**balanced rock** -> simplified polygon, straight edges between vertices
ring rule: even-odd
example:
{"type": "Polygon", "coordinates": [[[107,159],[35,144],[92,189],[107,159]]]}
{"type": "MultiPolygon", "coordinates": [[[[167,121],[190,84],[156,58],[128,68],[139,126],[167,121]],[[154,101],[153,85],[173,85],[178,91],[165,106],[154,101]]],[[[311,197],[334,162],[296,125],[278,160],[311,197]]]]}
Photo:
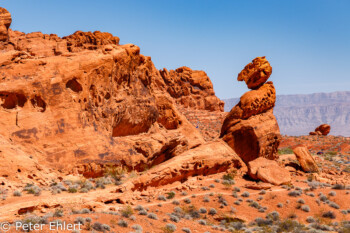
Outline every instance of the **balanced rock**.
{"type": "Polygon", "coordinates": [[[258,88],[266,82],[270,76],[272,72],[272,68],[269,63],[266,59],[264,55],[263,57],[259,57],[255,58],[252,62],[245,66],[245,67],[238,75],[237,81],[245,81],[249,89],[256,89],[258,88]]]}
{"type": "Polygon", "coordinates": [[[306,172],[317,172],[318,174],[319,170],[318,167],[315,161],[307,148],[303,146],[301,146],[294,148],[293,151],[296,157],[299,162],[302,169],[306,172]]]}
{"type": "Polygon", "coordinates": [[[331,129],[331,126],[327,124],[323,124],[319,126],[315,129],[315,132],[325,136],[328,135],[331,129]]]}
{"type": "Polygon", "coordinates": [[[248,163],[248,173],[251,178],[256,180],[260,180],[264,182],[269,183],[276,185],[279,185],[288,183],[291,181],[291,177],[288,171],[285,169],[279,166],[277,162],[272,160],[267,159],[260,157],[248,163]]]}
{"type": "Polygon", "coordinates": [[[4,42],[8,40],[8,30],[10,26],[12,21],[11,14],[4,8],[0,7],[0,42],[4,42]]]}
{"type": "Polygon", "coordinates": [[[276,96],[276,92],[272,82],[267,82],[255,90],[248,91],[240,98],[240,102],[234,107],[226,117],[222,126],[220,135],[235,151],[246,163],[259,157],[264,157],[270,159],[274,159],[278,158],[277,151],[281,138],[278,124],[273,112],[273,108],[275,104],[276,96]]]}

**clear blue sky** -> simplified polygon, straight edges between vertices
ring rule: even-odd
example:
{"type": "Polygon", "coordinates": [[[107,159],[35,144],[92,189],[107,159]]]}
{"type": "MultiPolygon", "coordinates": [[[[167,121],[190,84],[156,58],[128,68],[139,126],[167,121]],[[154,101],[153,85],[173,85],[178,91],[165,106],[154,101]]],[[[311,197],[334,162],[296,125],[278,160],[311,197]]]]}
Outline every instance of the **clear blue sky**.
{"type": "Polygon", "coordinates": [[[142,54],[150,56],[158,69],[165,67],[169,69],[185,66],[206,71],[213,83],[217,95],[221,98],[238,97],[248,90],[245,84],[236,81],[237,75],[245,65],[258,56],[266,56],[274,68],[270,80],[274,81],[278,94],[290,94],[341,91],[350,90],[350,1],[346,0],[258,0],[254,1],[248,0],[178,0],[174,1],[160,0],[121,1],[111,0],[2,0],[0,6],[7,8],[11,13],[13,18],[12,29],[26,32],[41,31],[45,33],[53,33],[63,36],[71,34],[77,30],[90,31],[100,30],[109,32],[121,38],[120,44],[132,43],[140,46],[142,54]]]}

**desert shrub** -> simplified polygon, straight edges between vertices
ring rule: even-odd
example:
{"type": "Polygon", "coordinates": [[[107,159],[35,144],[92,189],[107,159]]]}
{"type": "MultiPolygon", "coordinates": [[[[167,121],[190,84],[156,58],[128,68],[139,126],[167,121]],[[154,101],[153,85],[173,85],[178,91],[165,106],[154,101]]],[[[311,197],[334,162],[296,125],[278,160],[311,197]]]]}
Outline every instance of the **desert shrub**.
{"type": "Polygon", "coordinates": [[[180,203],[178,200],[174,200],[172,203],[172,204],[177,205],[181,204],[180,203]]]}
{"type": "Polygon", "coordinates": [[[199,209],[199,212],[203,214],[207,213],[207,212],[206,208],[202,207],[199,209]]]}
{"type": "Polygon", "coordinates": [[[134,208],[134,209],[138,211],[144,210],[144,207],[140,205],[139,205],[134,208]]]}
{"type": "Polygon", "coordinates": [[[166,197],[163,195],[159,195],[157,199],[162,201],[166,201],[166,197]]]}
{"type": "Polygon", "coordinates": [[[61,209],[55,209],[55,211],[53,215],[53,217],[63,217],[64,215],[63,210],[61,209]]]}
{"type": "Polygon", "coordinates": [[[143,230],[143,229],[139,224],[135,224],[131,226],[132,228],[133,229],[137,231],[138,231],[142,232],[143,230]]]}
{"type": "Polygon", "coordinates": [[[128,222],[122,219],[120,220],[119,220],[117,224],[122,227],[128,227],[128,222]]]}
{"type": "Polygon", "coordinates": [[[258,212],[263,213],[267,211],[263,208],[259,208],[258,211],[258,212]]]}
{"type": "Polygon", "coordinates": [[[205,220],[201,219],[197,221],[199,222],[198,223],[201,225],[206,225],[207,224],[205,220]]]}
{"type": "Polygon", "coordinates": [[[191,230],[188,228],[182,228],[182,231],[186,233],[191,233],[191,230]]]}
{"type": "Polygon", "coordinates": [[[232,192],[232,196],[236,198],[238,198],[238,196],[236,192],[234,192],[236,191],[232,192]]]}
{"type": "Polygon", "coordinates": [[[188,198],[184,199],[184,201],[186,204],[190,204],[191,202],[192,201],[188,198]]]}
{"type": "Polygon", "coordinates": [[[25,191],[29,194],[34,194],[36,196],[40,196],[41,192],[41,189],[39,187],[32,184],[27,184],[24,189],[24,191],[25,191]]]}
{"type": "Polygon", "coordinates": [[[131,216],[132,214],[133,216],[133,211],[132,207],[128,205],[128,206],[123,207],[120,211],[120,212],[122,216],[127,218],[131,216]]]}
{"type": "Polygon", "coordinates": [[[105,177],[106,177],[110,176],[114,181],[116,184],[117,182],[119,183],[123,177],[124,177],[127,172],[127,169],[123,167],[119,166],[119,167],[112,166],[108,166],[106,169],[105,174],[104,173],[105,177]]]}
{"type": "Polygon", "coordinates": [[[102,227],[103,231],[110,231],[111,230],[109,225],[105,224],[102,224],[102,227]]]}
{"type": "Polygon", "coordinates": [[[75,185],[71,185],[70,187],[69,185],[68,192],[71,193],[77,193],[78,189],[79,188],[75,185]]]}
{"type": "Polygon", "coordinates": [[[331,191],[331,193],[330,191],[328,195],[331,196],[336,196],[336,192],[335,191],[331,191]]]}
{"type": "Polygon", "coordinates": [[[303,210],[305,212],[310,212],[310,207],[307,205],[303,205],[302,207],[301,205],[301,210],[303,210]]]}
{"type": "Polygon", "coordinates": [[[261,195],[262,195],[266,194],[266,190],[262,190],[258,193],[261,195]]]}
{"type": "Polygon", "coordinates": [[[300,204],[305,204],[305,201],[304,200],[300,198],[300,200],[299,198],[297,202],[300,204]]]}
{"type": "Polygon", "coordinates": [[[233,203],[236,205],[240,205],[241,203],[241,202],[237,200],[233,203]]]}
{"type": "Polygon", "coordinates": [[[77,217],[74,221],[74,223],[79,224],[79,223],[83,225],[85,224],[85,219],[82,217],[77,217]]]}
{"type": "Polygon", "coordinates": [[[170,220],[177,223],[178,222],[180,221],[180,218],[177,216],[173,214],[170,215],[170,220]]]}
{"type": "Polygon", "coordinates": [[[283,208],[283,204],[282,203],[278,203],[277,206],[279,208],[283,208]]]}
{"type": "Polygon", "coordinates": [[[249,197],[250,195],[251,194],[247,191],[244,192],[240,195],[243,197],[249,197]]]}
{"type": "Polygon", "coordinates": [[[279,219],[279,213],[276,211],[274,211],[270,213],[266,216],[267,219],[271,219],[273,221],[278,221],[279,219]]]}
{"type": "Polygon", "coordinates": [[[80,212],[83,214],[88,214],[92,212],[88,209],[86,208],[83,208],[80,212]]]}
{"type": "Polygon", "coordinates": [[[330,201],[329,206],[333,208],[338,209],[340,208],[339,205],[333,202],[331,202],[330,201]]]}
{"type": "Polygon", "coordinates": [[[135,221],[136,220],[136,216],[133,215],[129,217],[130,220],[135,221]]]}
{"type": "Polygon", "coordinates": [[[170,191],[172,192],[167,193],[167,199],[171,199],[175,197],[176,193],[174,191],[170,191]]]}
{"type": "Polygon", "coordinates": [[[164,232],[169,233],[167,232],[172,232],[176,231],[177,227],[173,224],[166,224],[166,225],[163,229],[164,232]]]}
{"type": "Polygon", "coordinates": [[[239,187],[234,187],[233,191],[236,192],[240,192],[241,191],[239,187]]]}
{"type": "Polygon", "coordinates": [[[150,215],[149,213],[147,217],[151,219],[158,220],[158,218],[156,214],[152,213],[150,213],[150,215]]]}
{"type": "Polygon", "coordinates": [[[277,232],[300,232],[300,231],[303,227],[304,226],[294,220],[288,219],[286,219],[278,224],[278,228],[277,232]]]}
{"type": "Polygon", "coordinates": [[[209,210],[209,214],[212,215],[213,215],[217,214],[217,212],[215,208],[210,208],[209,210]]]}
{"type": "Polygon", "coordinates": [[[344,190],[345,188],[345,186],[341,184],[334,184],[336,185],[332,186],[332,189],[340,190],[344,190]]]}
{"type": "Polygon", "coordinates": [[[264,219],[259,217],[254,220],[258,226],[268,226],[273,224],[272,220],[270,219],[264,219]]]}
{"type": "Polygon", "coordinates": [[[256,202],[254,201],[250,203],[249,206],[254,207],[252,208],[257,208],[257,209],[261,206],[256,202]]]}
{"type": "Polygon", "coordinates": [[[188,193],[184,191],[180,194],[183,196],[186,196],[187,194],[188,193]]]}
{"type": "Polygon", "coordinates": [[[23,195],[22,194],[19,190],[15,190],[13,193],[13,196],[19,197],[23,195]]]}
{"type": "Polygon", "coordinates": [[[296,197],[301,195],[302,194],[298,191],[295,190],[291,191],[288,193],[289,196],[296,197]]]}
{"type": "Polygon", "coordinates": [[[235,177],[237,173],[237,171],[232,171],[234,172],[229,172],[223,175],[222,178],[223,180],[227,180],[230,181],[234,180],[235,177]]]}
{"type": "Polygon", "coordinates": [[[326,196],[322,194],[321,194],[319,198],[320,200],[324,202],[328,200],[327,196],[326,196]]]}
{"type": "Polygon", "coordinates": [[[333,211],[327,211],[323,213],[322,212],[322,217],[326,218],[335,219],[336,217],[336,216],[333,211]]]}
{"type": "Polygon", "coordinates": [[[282,148],[278,149],[278,153],[279,155],[288,154],[293,154],[293,150],[291,148],[287,147],[286,148],[282,148]]]}
{"type": "Polygon", "coordinates": [[[210,184],[209,187],[211,188],[215,188],[215,185],[214,184],[210,184]]]}
{"type": "Polygon", "coordinates": [[[175,213],[181,213],[182,211],[183,210],[179,207],[175,207],[174,210],[175,213]]]}
{"type": "Polygon", "coordinates": [[[204,191],[206,191],[210,190],[210,188],[206,186],[204,186],[200,188],[204,191]]]}
{"type": "Polygon", "coordinates": [[[210,202],[210,198],[208,196],[204,196],[203,201],[206,202],[210,202]]]}
{"type": "Polygon", "coordinates": [[[82,190],[81,188],[79,192],[82,193],[88,193],[90,191],[88,189],[84,188],[82,188],[82,190]]]}
{"type": "Polygon", "coordinates": [[[147,211],[143,209],[144,210],[141,210],[137,213],[140,215],[146,215],[149,213],[147,211]]]}
{"type": "Polygon", "coordinates": [[[92,220],[90,217],[86,217],[88,218],[85,218],[85,221],[89,223],[93,221],[92,220]]]}
{"type": "Polygon", "coordinates": [[[220,180],[218,179],[213,180],[217,183],[220,183],[220,180]]]}
{"type": "Polygon", "coordinates": [[[307,224],[308,223],[312,223],[316,221],[312,216],[308,216],[306,219],[307,224]]]}
{"type": "Polygon", "coordinates": [[[95,222],[92,226],[93,229],[97,231],[104,231],[103,226],[103,224],[99,222],[95,222]]]}

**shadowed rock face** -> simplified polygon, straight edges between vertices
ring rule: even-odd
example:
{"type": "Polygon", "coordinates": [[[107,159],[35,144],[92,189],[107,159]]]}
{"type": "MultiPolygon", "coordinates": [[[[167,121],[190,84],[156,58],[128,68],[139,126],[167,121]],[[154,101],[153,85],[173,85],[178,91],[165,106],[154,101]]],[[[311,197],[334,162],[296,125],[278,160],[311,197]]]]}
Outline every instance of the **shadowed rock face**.
{"type": "MultiPolygon", "coordinates": [[[[247,92],[240,98],[240,102],[234,107],[232,109],[225,119],[221,129],[221,136],[236,152],[246,163],[259,157],[262,157],[270,159],[276,159],[278,156],[277,151],[281,138],[278,125],[275,117],[273,114],[273,108],[275,104],[276,96],[275,89],[272,82],[268,82],[262,85],[261,83],[261,79],[255,79],[256,83],[251,80],[253,79],[247,79],[251,85],[258,83],[259,88],[247,92]]],[[[248,66],[252,69],[265,69],[268,63],[264,57],[266,62],[262,62],[262,68],[258,67],[259,62],[253,62],[254,65],[248,66]]]]}
{"type": "Polygon", "coordinates": [[[4,8],[0,7],[0,41],[2,41],[3,42],[8,40],[8,30],[10,26],[12,21],[11,14],[4,8]]]}
{"type": "Polygon", "coordinates": [[[315,129],[315,132],[318,133],[318,132],[323,135],[325,136],[328,135],[331,129],[331,126],[327,124],[323,124],[319,126],[315,129]]]}

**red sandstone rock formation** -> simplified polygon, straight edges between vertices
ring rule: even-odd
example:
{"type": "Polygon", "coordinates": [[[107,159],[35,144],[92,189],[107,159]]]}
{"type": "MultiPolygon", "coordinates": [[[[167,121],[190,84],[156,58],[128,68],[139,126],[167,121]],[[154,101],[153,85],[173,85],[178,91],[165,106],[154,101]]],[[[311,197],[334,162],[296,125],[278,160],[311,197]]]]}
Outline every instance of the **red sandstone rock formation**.
{"type": "Polygon", "coordinates": [[[323,124],[319,126],[315,129],[315,134],[309,134],[312,135],[320,135],[327,136],[329,133],[331,129],[331,126],[327,124],[323,124]]]}
{"type": "Polygon", "coordinates": [[[259,57],[255,58],[252,62],[245,66],[245,67],[239,74],[237,80],[240,81],[245,81],[249,89],[256,89],[258,88],[266,82],[270,76],[272,72],[272,68],[264,55],[264,57],[259,57]]]}
{"type": "MultiPolygon", "coordinates": [[[[241,98],[239,103],[234,107],[226,117],[222,126],[221,132],[221,136],[236,152],[246,163],[260,157],[271,159],[276,159],[278,156],[277,151],[281,138],[278,125],[275,117],[273,114],[273,108],[275,104],[276,96],[275,89],[272,82],[268,82],[262,85],[261,79],[254,78],[254,75],[249,75],[253,77],[248,79],[247,83],[256,87],[260,86],[258,89],[246,92],[241,98]]],[[[266,62],[256,62],[262,59],[261,58],[254,59],[253,65],[248,65],[249,69],[260,70],[265,70],[268,63],[265,58],[262,60],[266,62]]]]}
{"type": "Polygon", "coordinates": [[[208,175],[226,171],[231,168],[241,168],[245,167],[244,163],[226,143],[221,140],[208,143],[187,151],[180,155],[169,160],[150,170],[146,173],[135,180],[129,182],[118,188],[118,191],[135,190],[143,191],[149,187],[157,187],[179,181],[184,181],[193,176],[204,175],[208,175]]]}
{"type": "Polygon", "coordinates": [[[264,182],[270,183],[275,185],[279,185],[288,183],[292,180],[291,179],[289,172],[285,169],[279,166],[277,162],[272,160],[266,159],[262,157],[260,157],[248,163],[248,173],[253,179],[260,180],[264,182]]]}
{"type": "Polygon", "coordinates": [[[8,40],[8,30],[10,26],[12,21],[11,14],[4,8],[0,7],[0,42],[3,42],[8,40]]]}
{"type": "Polygon", "coordinates": [[[193,70],[187,67],[180,67],[179,69],[173,70],[168,71],[167,69],[160,70],[160,73],[164,81],[167,86],[167,90],[169,93],[175,100],[178,104],[195,109],[207,110],[214,111],[223,111],[224,106],[224,102],[215,96],[215,94],[212,83],[207,75],[204,71],[199,71],[193,70]]]}
{"type": "MultiPolygon", "coordinates": [[[[149,57],[141,55],[139,47],[131,44],[119,45],[119,38],[108,33],[94,32],[77,32],[61,39],[55,34],[48,35],[38,32],[26,34],[8,29],[8,38],[0,43],[2,51],[0,58],[0,120],[1,136],[24,148],[24,153],[29,155],[39,164],[63,171],[82,174],[87,177],[102,176],[106,166],[123,166],[141,171],[180,155],[185,151],[205,143],[197,129],[177,110],[176,103],[197,109],[223,110],[223,103],[215,96],[211,82],[203,71],[194,71],[185,67],[169,72],[163,71],[161,76],[149,57]],[[187,101],[181,95],[188,92],[187,101]],[[172,78],[176,78],[178,82],[172,83],[172,78]]],[[[19,180],[26,175],[33,163],[26,163],[18,171],[16,166],[10,166],[7,160],[2,163],[0,174],[5,173],[11,174],[10,178],[19,180]]],[[[3,9],[0,20],[9,14],[3,9]]]]}
{"type": "Polygon", "coordinates": [[[319,170],[318,167],[315,161],[307,148],[303,146],[300,146],[295,148],[294,147],[293,151],[300,164],[300,165],[305,172],[317,172],[318,174],[319,170]]]}

